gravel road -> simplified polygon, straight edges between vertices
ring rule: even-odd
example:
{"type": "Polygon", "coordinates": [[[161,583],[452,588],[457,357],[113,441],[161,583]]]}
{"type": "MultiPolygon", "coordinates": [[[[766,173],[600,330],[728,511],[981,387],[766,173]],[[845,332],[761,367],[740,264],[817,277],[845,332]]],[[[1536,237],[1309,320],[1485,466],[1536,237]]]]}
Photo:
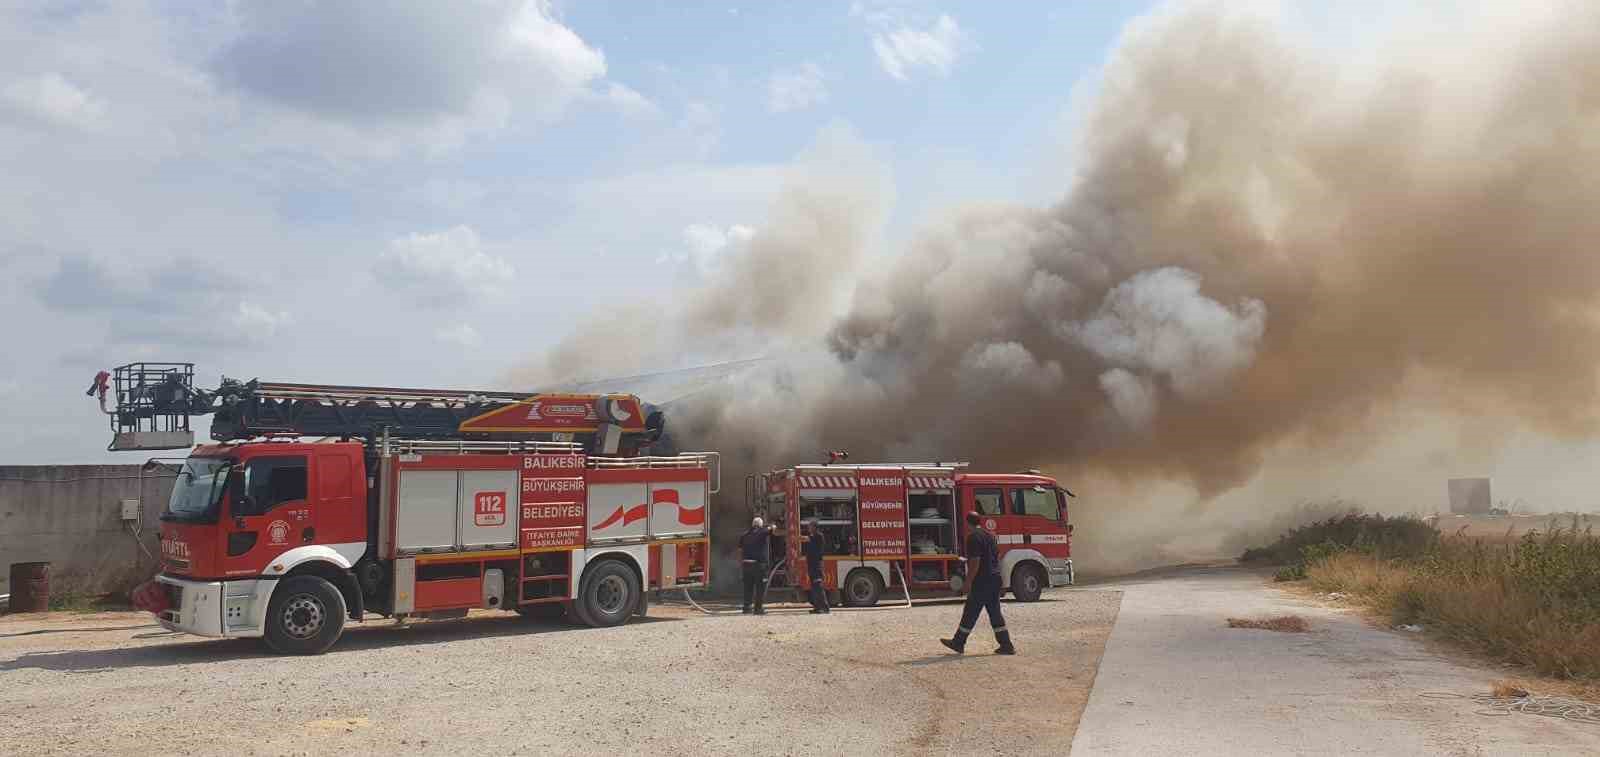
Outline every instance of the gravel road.
{"type": "Polygon", "coordinates": [[[0,616],[0,754],[339,754],[399,751],[427,754],[635,753],[732,754],[1064,754],[1068,750],[1120,602],[1118,592],[1077,589],[1052,592],[1040,603],[1005,605],[1021,654],[1013,658],[994,656],[986,624],[975,634],[966,657],[948,655],[936,639],[953,631],[960,607],[949,603],[812,616],[799,608],[774,610],[766,616],[704,615],[679,605],[653,605],[652,618],[612,629],[586,629],[498,614],[398,627],[385,620],[352,628],[328,655],[278,658],[248,640],[207,640],[171,635],[136,614],[0,616]]]}

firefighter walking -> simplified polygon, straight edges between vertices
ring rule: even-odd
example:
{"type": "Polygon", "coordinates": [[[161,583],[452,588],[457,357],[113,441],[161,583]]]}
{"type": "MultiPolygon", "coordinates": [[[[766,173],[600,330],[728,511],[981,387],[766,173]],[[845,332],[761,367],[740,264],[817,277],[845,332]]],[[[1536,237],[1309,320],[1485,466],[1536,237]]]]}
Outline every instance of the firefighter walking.
{"type": "Polygon", "coordinates": [[[977,512],[971,512],[966,515],[969,531],[965,544],[965,555],[967,559],[967,581],[962,588],[966,594],[965,604],[958,629],[953,638],[940,640],[943,645],[959,654],[964,652],[965,645],[978,619],[980,612],[986,610],[996,639],[999,644],[995,654],[1016,655],[1002,612],[1000,599],[1002,583],[996,538],[981,525],[982,518],[977,512]]]}
{"type": "Polygon", "coordinates": [[[740,538],[740,552],[743,582],[743,614],[752,613],[752,597],[754,600],[754,614],[765,614],[764,599],[769,559],[769,537],[774,528],[765,524],[760,516],[753,518],[752,527],[740,538]]]}

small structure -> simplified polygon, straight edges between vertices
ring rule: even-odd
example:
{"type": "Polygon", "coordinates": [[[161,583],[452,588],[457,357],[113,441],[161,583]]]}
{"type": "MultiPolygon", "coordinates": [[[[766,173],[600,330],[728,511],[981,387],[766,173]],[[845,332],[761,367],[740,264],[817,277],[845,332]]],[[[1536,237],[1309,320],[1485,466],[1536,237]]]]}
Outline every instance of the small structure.
{"type": "Polygon", "coordinates": [[[1451,513],[1461,515],[1487,515],[1491,512],[1490,478],[1455,478],[1448,480],[1448,490],[1451,513]]]}

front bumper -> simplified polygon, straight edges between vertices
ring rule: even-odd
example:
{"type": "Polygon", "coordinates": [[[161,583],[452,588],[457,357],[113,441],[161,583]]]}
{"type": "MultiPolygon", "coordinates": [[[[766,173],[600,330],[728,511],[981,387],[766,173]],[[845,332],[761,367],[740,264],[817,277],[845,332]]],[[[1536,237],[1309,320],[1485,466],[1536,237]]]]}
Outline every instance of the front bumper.
{"type": "Polygon", "coordinates": [[[155,579],[167,593],[168,606],[155,613],[160,624],[168,630],[208,637],[261,637],[267,603],[277,581],[252,579],[210,582],[186,580],[162,575],[155,579]]]}
{"type": "Polygon", "coordinates": [[[1053,559],[1047,559],[1047,567],[1049,586],[1053,588],[1063,586],[1072,586],[1075,582],[1073,563],[1071,558],[1061,560],[1053,559]]]}

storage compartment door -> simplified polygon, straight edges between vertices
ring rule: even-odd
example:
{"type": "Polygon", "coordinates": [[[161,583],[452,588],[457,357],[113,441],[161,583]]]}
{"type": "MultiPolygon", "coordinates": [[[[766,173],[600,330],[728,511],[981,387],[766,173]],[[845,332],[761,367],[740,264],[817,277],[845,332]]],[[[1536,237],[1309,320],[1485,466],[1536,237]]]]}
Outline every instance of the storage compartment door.
{"type": "Polygon", "coordinates": [[[677,481],[673,482],[653,482],[649,484],[651,533],[656,537],[673,538],[697,537],[705,533],[707,483],[703,481],[677,481]]]}
{"type": "Polygon", "coordinates": [[[590,483],[588,487],[587,515],[590,539],[607,540],[625,538],[643,538],[647,531],[648,510],[647,484],[640,483],[590,483]]]}
{"type": "Polygon", "coordinates": [[[511,501],[518,492],[518,471],[461,471],[458,501],[460,545],[463,550],[510,548],[517,545],[517,521],[511,501]]]}
{"type": "Polygon", "coordinates": [[[457,543],[456,537],[458,476],[456,471],[404,470],[399,473],[395,529],[396,548],[403,553],[452,551],[457,543]]]}

